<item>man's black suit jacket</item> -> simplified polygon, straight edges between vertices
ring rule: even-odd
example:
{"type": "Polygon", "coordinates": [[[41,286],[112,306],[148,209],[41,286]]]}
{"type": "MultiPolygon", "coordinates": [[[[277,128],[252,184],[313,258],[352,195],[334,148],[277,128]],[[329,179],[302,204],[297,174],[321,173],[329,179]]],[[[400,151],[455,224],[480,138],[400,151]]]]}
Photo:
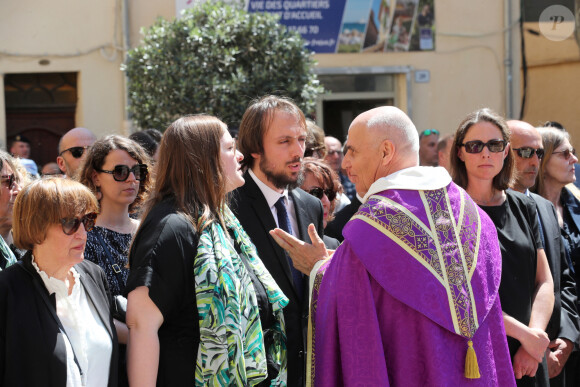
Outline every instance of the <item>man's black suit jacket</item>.
{"type": "MultiPolygon", "coordinates": [[[[277,227],[275,220],[264,196],[252,177],[246,172],[244,176],[246,184],[232,192],[231,208],[256,247],[260,258],[270,273],[289,300],[289,304],[284,308],[287,342],[288,366],[288,386],[303,386],[305,382],[305,357],[309,307],[308,280],[304,280],[303,299],[299,300],[293,281],[290,267],[285,254],[269,234],[269,231],[277,227]]],[[[320,237],[323,238],[323,211],[321,201],[298,188],[288,192],[294,203],[298,228],[298,238],[311,244],[307,229],[310,223],[314,224],[320,237]]]]}

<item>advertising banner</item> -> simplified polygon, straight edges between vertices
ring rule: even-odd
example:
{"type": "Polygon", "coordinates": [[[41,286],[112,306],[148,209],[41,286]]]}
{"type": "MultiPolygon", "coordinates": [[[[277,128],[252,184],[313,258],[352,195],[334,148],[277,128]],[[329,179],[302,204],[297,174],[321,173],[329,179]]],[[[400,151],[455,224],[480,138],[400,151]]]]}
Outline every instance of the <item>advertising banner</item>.
{"type": "MultiPolygon", "coordinates": [[[[399,52],[404,51],[430,51],[435,49],[435,25],[434,0],[244,0],[229,0],[228,3],[244,4],[248,12],[265,12],[277,14],[280,18],[280,23],[301,34],[309,48],[317,53],[399,52]]],[[[177,15],[185,8],[192,6],[201,0],[175,0],[177,15]]]]}
{"type": "Polygon", "coordinates": [[[250,12],[266,12],[275,13],[280,16],[280,23],[301,34],[310,49],[317,53],[342,53],[420,51],[434,50],[434,13],[433,0],[262,0],[248,0],[246,9],[250,12]]]}

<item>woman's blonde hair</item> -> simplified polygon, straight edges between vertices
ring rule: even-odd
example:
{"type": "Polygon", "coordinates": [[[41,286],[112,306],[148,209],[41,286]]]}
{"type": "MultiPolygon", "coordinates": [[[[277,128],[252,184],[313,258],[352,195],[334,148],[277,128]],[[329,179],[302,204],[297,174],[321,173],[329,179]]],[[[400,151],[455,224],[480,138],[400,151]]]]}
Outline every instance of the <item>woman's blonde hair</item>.
{"type": "Polygon", "coordinates": [[[13,215],[13,233],[15,245],[22,249],[31,250],[34,246],[42,243],[46,238],[48,227],[54,224],[60,224],[60,220],[64,218],[79,217],[98,210],[98,203],[95,197],[87,187],[80,183],[71,179],[56,177],[49,177],[36,180],[24,187],[17,196],[14,206],[13,215]]]}

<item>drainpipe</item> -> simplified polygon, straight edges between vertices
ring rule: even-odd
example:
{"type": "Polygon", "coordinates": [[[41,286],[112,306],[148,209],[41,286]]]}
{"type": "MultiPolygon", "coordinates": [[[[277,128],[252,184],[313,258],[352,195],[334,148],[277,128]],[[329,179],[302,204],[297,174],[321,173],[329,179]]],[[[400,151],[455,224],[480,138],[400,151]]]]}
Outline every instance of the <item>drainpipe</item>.
{"type": "MultiPolygon", "coordinates": [[[[122,22],[123,44],[123,62],[126,62],[127,54],[130,48],[130,39],[129,16],[129,9],[128,0],[122,0],[122,22]]],[[[126,73],[125,72],[124,79],[124,116],[123,129],[126,135],[130,134],[132,131],[131,118],[128,109],[129,103],[128,80],[126,73]]]]}
{"type": "Polygon", "coordinates": [[[505,89],[506,107],[505,116],[509,119],[514,118],[513,111],[513,56],[512,31],[511,27],[512,21],[512,0],[506,0],[504,3],[504,19],[505,31],[504,35],[505,55],[504,63],[506,75],[505,76],[505,89]]]}

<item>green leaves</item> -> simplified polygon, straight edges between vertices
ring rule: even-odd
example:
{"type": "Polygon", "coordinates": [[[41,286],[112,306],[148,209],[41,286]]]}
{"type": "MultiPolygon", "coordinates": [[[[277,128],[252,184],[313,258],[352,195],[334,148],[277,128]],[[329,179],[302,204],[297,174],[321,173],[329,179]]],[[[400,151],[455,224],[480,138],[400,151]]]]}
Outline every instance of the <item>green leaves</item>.
{"type": "Polygon", "coordinates": [[[278,22],[278,17],[271,14],[248,13],[240,9],[219,3],[205,2],[185,11],[181,18],[171,21],[159,19],[149,28],[142,31],[144,36],[142,44],[129,52],[127,60],[122,69],[127,72],[130,104],[129,109],[136,124],[143,128],[153,127],[163,130],[177,117],[188,114],[205,113],[215,115],[232,127],[237,127],[247,106],[253,98],[268,94],[284,95],[294,99],[307,115],[315,108],[316,95],[323,91],[312,69],[315,64],[311,52],[304,47],[304,42],[299,34],[290,32],[278,22]]]}

